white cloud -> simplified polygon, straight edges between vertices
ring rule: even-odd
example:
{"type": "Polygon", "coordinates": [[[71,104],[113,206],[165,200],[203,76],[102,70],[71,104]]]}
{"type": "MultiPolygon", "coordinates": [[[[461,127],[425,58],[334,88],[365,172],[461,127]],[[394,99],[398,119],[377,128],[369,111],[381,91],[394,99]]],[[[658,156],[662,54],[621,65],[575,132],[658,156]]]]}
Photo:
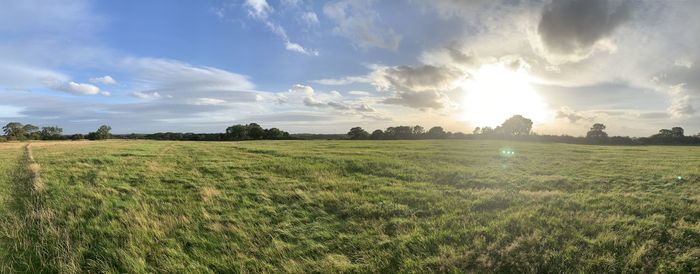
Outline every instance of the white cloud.
{"type": "Polygon", "coordinates": [[[198,99],[194,100],[193,104],[198,105],[220,105],[226,103],[226,101],[221,99],[211,98],[196,98],[198,99]]]}
{"type": "Polygon", "coordinates": [[[286,41],[285,44],[286,49],[290,51],[301,53],[307,55],[312,55],[316,56],[319,54],[318,51],[312,50],[308,50],[298,44],[290,42],[291,41],[286,41]]]}
{"type": "Polygon", "coordinates": [[[365,91],[349,91],[348,94],[355,96],[363,96],[365,97],[370,95],[370,93],[365,91]]]}
{"type": "Polygon", "coordinates": [[[150,100],[157,99],[161,98],[161,95],[157,92],[150,92],[138,91],[134,91],[136,92],[132,92],[131,95],[140,99],[145,99],[150,100]]]}
{"type": "Polygon", "coordinates": [[[310,82],[323,85],[346,85],[356,83],[369,83],[372,81],[366,76],[346,76],[348,77],[336,78],[331,78],[315,80],[310,81],[310,82]]]}
{"type": "Polygon", "coordinates": [[[306,11],[308,12],[302,12],[300,15],[300,20],[309,27],[318,26],[320,22],[318,18],[317,14],[311,11],[306,11]]]}
{"type": "Polygon", "coordinates": [[[669,91],[669,95],[671,99],[671,104],[668,109],[668,113],[674,118],[681,118],[688,117],[694,114],[695,111],[691,103],[691,99],[689,94],[685,90],[685,84],[681,84],[670,87],[669,91]]]}
{"type": "Polygon", "coordinates": [[[98,84],[111,85],[117,84],[116,80],[112,77],[108,75],[101,77],[91,78],[89,81],[94,84],[98,84]]]}
{"type": "MultiPolygon", "coordinates": [[[[299,44],[291,41],[284,28],[269,18],[274,9],[264,0],[246,0],[245,5],[248,10],[248,14],[253,18],[262,23],[273,33],[283,40],[286,50],[306,55],[316,56],[319,55],[318,51],[306,48],[299,44]]],[[[219,14],[223,14],[221,11],[219,14]]]]}
{"type": "Polygon", "coordinates": [[[7,118],[22,117],[21,113],[23,109],[23,108],[12,106],[4,105],[0,105],[0,118],[7,118]]]}
{"type": "Polygon", "coordinates": [[[245,6],[249,7],[248,11],[250,16],[261,19],[266,19],[268,16],[273,10],[271,6],[265,1],[267,0],[246,0],[245,2],[245,6]]]}
{"type": "Polygon", "coordinates": [[[323,9],[325,15],[337,24],[333,31],[337,34],[352,40],[353,44],[363,49],[374,47],[386,49],[394,51],[398,49],[401,37],[388,27],[382,27],[378,26],[380,19],[379,13],[373,11],[373,9],[370,5],[370,1],[359,0],[355,1],[349,1],[346,0],[333,3],[327,3],[323,9]]]}
{"type": "MultiPolygon", "coordinates": [[[[126,58],[118,65],[132,74],[134,83],[141,93],[147,94],[146,98],[153,98],[153,93],[167,94],[178,100],[186,100],[200,98],[207,96],[236,101],[255,101],[254,85],[246,76],[217,68],[202,66],[194,66],[190,64],[170,59],[138,58],[126,58]]],[[[134,95],[140,98],[142,96],[134,95]]]]}
{"type": "Polygon", "coordinates": [[[84,83],[78,83],[71,81],[66,83],[56,79],[45,79],[44,82],[45,86],[51,89],[65,92],[70,93],[74,95],[95,95],[100,93],[100,88],[96,86],[90,84],[84,83]]]}
{"type": "Polygon", "coordinates": [[[314,93],[314,89],[310,86],[299,84],[297,84],[293,86],[289,90],[290,93],[302,93],[306,95],[307,96],[312,96],[314,93]]]}

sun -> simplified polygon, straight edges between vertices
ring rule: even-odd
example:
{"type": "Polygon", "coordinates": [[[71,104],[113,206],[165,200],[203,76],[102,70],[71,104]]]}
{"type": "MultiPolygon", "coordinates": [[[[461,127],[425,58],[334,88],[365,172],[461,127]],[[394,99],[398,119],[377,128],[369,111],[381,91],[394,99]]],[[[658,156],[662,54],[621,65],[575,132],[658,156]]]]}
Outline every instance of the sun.
{"type": "Polygon", "coordinates": [[[493,127],[499,125],[505,120],[513,115],[520,114],[536,123],[541,123],[551,120],[552,114],[543,98],[531,86],[532,78],[525,68],[511,69],[503,63],[482,65],[464,84],[465,96],[462,106],[464,107],[463,118],[473,125],[482,127],[486,126],[493,127]]]}

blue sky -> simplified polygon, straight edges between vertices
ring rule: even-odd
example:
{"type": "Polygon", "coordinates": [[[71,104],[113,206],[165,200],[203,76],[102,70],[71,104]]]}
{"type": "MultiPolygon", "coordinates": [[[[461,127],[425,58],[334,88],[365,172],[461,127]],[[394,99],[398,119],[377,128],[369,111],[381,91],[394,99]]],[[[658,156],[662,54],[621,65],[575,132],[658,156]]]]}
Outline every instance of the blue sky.
{"type": "Polygon", "coordinates": [[[443,126],[449,130],[470,132],[475,126],[494,126],[504,118],[517,113],[533,118],[538,133],[582,135],[593,122],[604,122],[612,134],[643,136],[655,133],[658,129],[681,125],[690,133],[699,132],[700,71],[696,65],[700,46],[700,21],[694,13],[700,6],[690,1],[545,0],[541,1],[383,1],[361,0],[354,1],[256,0],[167,1],[7,0],[0,12],[0,81],[0,124],[11,121],[64,127],[66,132],[85,132],[109,123],[117,133],[171,131],[219,132],[234,123],[258,122],[266,127],[278,127],[292,132],[339,133],[359,124],[369,130],[397,125],[443,126]]]}

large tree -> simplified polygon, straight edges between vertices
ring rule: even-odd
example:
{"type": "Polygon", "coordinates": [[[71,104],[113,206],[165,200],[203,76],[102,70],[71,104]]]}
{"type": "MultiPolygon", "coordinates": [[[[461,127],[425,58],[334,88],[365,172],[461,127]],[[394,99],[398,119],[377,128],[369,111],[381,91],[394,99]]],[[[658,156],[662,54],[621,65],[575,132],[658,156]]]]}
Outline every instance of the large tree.
{"type": "Polygon", "coordinates": [[[385,136],[390,139],[408,139],[412,138],[414,130],[413,127],[407,126],[398,126],[396,127],[391,127],[387,128],[385,132],[385,136]]]}
{"type": "Polygon", "coordinates": [[[595,139],[604,139],[608,137],[608,134],[603,131],[607,128],[604,124],[600,123],[595,123],[590,129],[587,133],[587,134],[586,138],[595,139]]]}
{"type": "Polygon", "coordinates": [[[247,132],[248,138],[255,140],[262,139],[264,134],[264,130],[261,126],[256,123],[251,123],[246,126],[247,128],[247,132]]]}
{"type": "Polygon", "coordinates": [[[240,125],[235,125],[231,126],[226,129],[226,136],[228,140],[243,140],[248,138],[247,135],[247,127],[244,125],[242,125],[238,124],[240,125]]]}
{"type": "Polygon", "coordinates": [[[105,140],[111,138],[111,127],[107,125],[101,125],[96,132],[90,132],[87,137],[88,139],[93,140],[105,140]]]}
{"type": "Polygon", "coordinates": [[[34,140],[40,139],[39,127],[36,126],[31,124],[27,124],[23,126],[23,129],[25,133],[26,138],[34,140]]]}
{"type": "Polygon", "coordinates": [[[509,118],[501,125],[499,129],[499,133],[502,133],[506,135],[515,136],[529,135],[532,128],[533,121],[520,115],[515,115],[509,118]]]}
{"type": "Polygon", "coordinates": [[[55,126],[50,126],[48,127],[42,127],[40,134],[42,140],[56,140],[61,139],[62,133],[63,133],[63,129],[59,127],[55,126]]]}
{"type": "Polygon", "coordinates": [[[432,128],[428,130],[427,135],[429,138],[438,139],[443,139],[447,137],[447,134],[442,127],[436,126],[437,127],[432,127],[432,128]]]}
{"type": "Polygon", "coordinates": [[[24,140],[26,132],[25,133],[24,127],[21,123],[15,122],[11,122],[9,123],[3,127],[3,130],[5,134],[9,140],[24,140]]]}
{"type": "Polygon", "coordinates": [[[671,133],[673,137],[684,137],[684,129],[681,127],[674,127],[671,129],[671,133]]]}
{"type": "Polygon", "coordinates": [[[376,129],[378,130],[373,131],[370,136],[371,139],[376,140],[383,139],[384,137],[384,132],[380,129],[376,129]]]}
{"type": "Polygon", "coordinates": [[[348,138],[355,140],[368,139],[370,135],[369,134],[369,133],[360,127],[354,127],[350,129],[350,131],[346,134],[350,137],[348,138]]]}

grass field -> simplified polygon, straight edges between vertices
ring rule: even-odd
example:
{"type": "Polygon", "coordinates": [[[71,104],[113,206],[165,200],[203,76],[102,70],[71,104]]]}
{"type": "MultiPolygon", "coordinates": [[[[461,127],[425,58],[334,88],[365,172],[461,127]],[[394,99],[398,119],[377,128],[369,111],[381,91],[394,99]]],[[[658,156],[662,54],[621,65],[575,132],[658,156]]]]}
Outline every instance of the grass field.
{"type": "Polygon", "coordinates": [[[478,141],[326,141],[176,142],[129,141],[32,143],[27,150],[23,144],[0,144],[0,209],[2,228],[0,271],[137,273],[142,272],[299,272],[592,272],[700,272],[700,147],[623,147],[478,141]]]}

